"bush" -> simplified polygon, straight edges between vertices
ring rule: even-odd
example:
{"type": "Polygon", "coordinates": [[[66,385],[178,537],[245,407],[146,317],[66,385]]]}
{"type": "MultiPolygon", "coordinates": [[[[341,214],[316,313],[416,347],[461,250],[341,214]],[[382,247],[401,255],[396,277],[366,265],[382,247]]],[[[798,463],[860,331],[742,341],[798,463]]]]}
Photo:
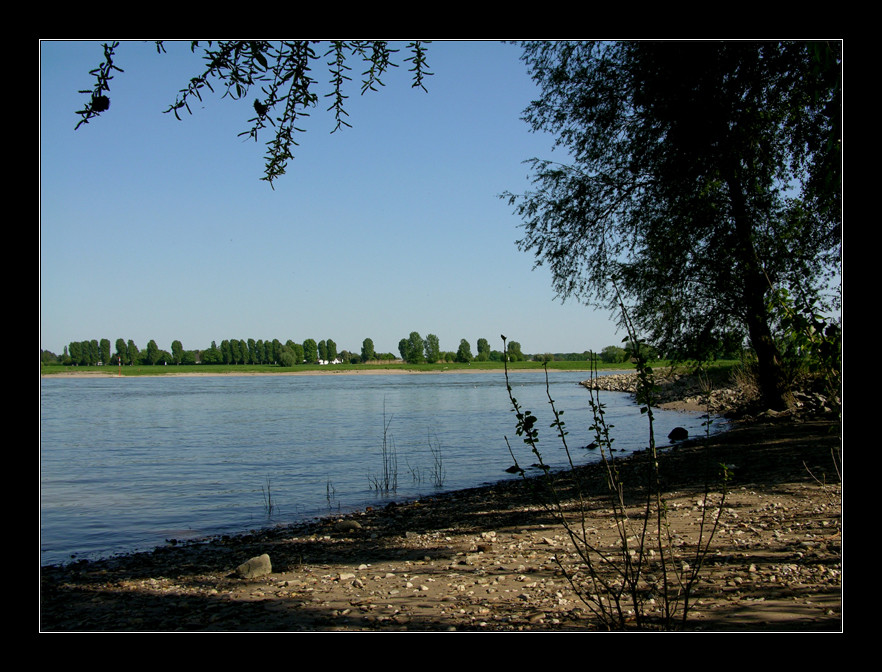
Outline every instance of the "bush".
{"type": "Polygon", "coordinates": [[[780,327],[778,342],[785,368],[791,382],[805,376],[810,376],[821,381],[829,401],[838,411],[841,381],[842,330],[840,322],[825,314],[821,307],[806,301],[801,307],[797,306],[787,290],[781,289],[773,292],[771,309],[780,327]]]}
{"type": "MultiPolygon", "coordinates": [[[[554,560],[576,594],[603,629],[620,630],[628,628],[674,630],[684,627],[692,605],[691,598],[725,504],[726,468],[722,470],[723,496],[711,505],[706,484],[697,540],[693,547],[678,540],[669,520],[660,482],[659,456],[655,443],[652,405],[655,386],[652,370],[642,356],[637,357],[638,390],[637,398],[648,421],[649,447],[639,456],[637,465],[646,475],[645,484],[626,496],[624,482],[612,457],[612,425],[606,422],[604,405],[599,402],[599,392],[588,386],[593,417],[594,444],[599,450],[606,477],[607,490],[595,507],[612,512],[611,520],[618,534],[618,546],[612,549],[599,547],[588,532],[591,524],[588,499],[570,453],[562,410],[558,411],[551,396],[546,365],[546,391],[554,420],[551,424],[568,458],[574,495],[566,496],[558,486],[560,481],[545,464],[540,449],[536,415],[521,407],[513,395],[506,365],[505,372],[507,392],[517,419],[516,431],[538,461],[548,498],[546,505],[565,529],[574,553],[555,555],[554,560]],[[639,502],[637,512],[629,511],[628,500],[639,502]]],[[[643,352],[630,326],[629,337],[633,352],[643,352]]],[[[591,376],[596,376],[596,358],[591,360],[591,376]]],[[[521,469],[509,443],[516,470],[521,469]]]]}

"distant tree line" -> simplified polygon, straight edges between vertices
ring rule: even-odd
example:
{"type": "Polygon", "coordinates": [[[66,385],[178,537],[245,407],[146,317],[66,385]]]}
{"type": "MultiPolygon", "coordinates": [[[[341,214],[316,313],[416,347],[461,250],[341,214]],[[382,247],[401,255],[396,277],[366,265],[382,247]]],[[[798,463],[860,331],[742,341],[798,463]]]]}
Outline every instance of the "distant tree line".
{"type": "Polygon", "coordinates": [[[71,366],[122,365],[180,365],[213,364],[239,365],[246,364],[273,365],[288,367],[304,364],[330,363],[334,362],[352,364],[371,361],[385,361],[397,359],[395,354],[375,352],[371,338],[365,340],[360,354],[338,349],[336,342],[331,339],[320,340],[308,339],[299,344],[290,339],[283,343],[278,339],[225,339],[218,345],[216,341],[212,341],[210,347],[202,350],[185,350],[180,340],[172,341],[170,351],[160,349],[155,340],[150,340],[145,349],[141,349],[132,341],[119,338],[112,351],[110,339],[71,342],[65,346],[62,354],[58,355],[48,350],[41,350],[41,363],[71,366]]]}
{"type": "MultiPolygon", "coordinates": [[[[595,356],[604,363],[623,363],[635,357],[627,347],[608,345],[598,353],[587,350],[580,353],[545,353],[525,355],[517,341],[509,341],[505,352],[491,349],[487,338],[476,339],[477,352],[473,354],[470,342],[462,338],[456,351],[442,351],[438,336],[430,333],[424,339],[416,330],[398,342],[399,354],[376,352],[372,338],[364,339],[360,352],[341,351],[333,339],[317,341],[310,339],[297,343],[290,339],[283,343],[279,340],[231,339],[221,341],[219,347],[215,341],[205,350],[184,350],[180,340],[172,341],[170,351],[159,348],[154,340],[150,340],[143,351],[131,340],[117,339],[112,351],[109,339],[70,342],[60,356],[48,350],[41,350],[41,363],[73,366],[116,365],[175,365],[218,364],[235,365],[252,364],[291,367],[304,364],[333,363],[352,364],[391,361],[399,358],[410,364],[447,362],[452,363],[519,361],[586,361],[595,356]]],[[[702,347],[674,352],[663,352],[646,343],[641,346],[646,359],[738,359],[743,352],[744,334],[732,332],[708,345],[706,341],[702,347]]]]}
{"type": "Polygon", "coordinates": [[[400,339],[398,348],[401,359],[410,364],[449,362],[468,363],[474,361],[478,362],[489,361],[502,361],[507,357],[509,361],[522,361],[526,359],[518,342],[509,342],[505,353],[497,350],[491,350],[488,340],[484,338],[477,339],[477,353],[473,354],[470,342],[466,339],[461,339],[456,351],[441,351],[438,335],[429,334],[424,338],[414,330],[407,338],[400,339]]]}

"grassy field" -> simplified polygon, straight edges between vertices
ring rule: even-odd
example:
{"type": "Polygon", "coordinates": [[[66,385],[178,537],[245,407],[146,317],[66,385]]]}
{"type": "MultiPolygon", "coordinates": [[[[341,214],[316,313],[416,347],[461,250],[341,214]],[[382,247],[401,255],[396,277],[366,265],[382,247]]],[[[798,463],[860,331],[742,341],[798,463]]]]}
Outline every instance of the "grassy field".
{"type": "MultiPolygon", "coordinates": [[[[388,363],[367,364],[313,365],[301,365],[293,367],[282,367],[274,365],[152,365],[123,366],[121,370],[122,376],[146,376],[184,374],[269,374],[318,372],[323,373],[354,373],[369,370],[386,370],[390,372],[408,372],[429,373],[467,371],[502,371],[503,362],[489,362],[422,364],[388,363]]],[[[83,366],[73,367],[57,365],[43,365],[41,369],[41,375],[51,375],[92,373],[116,376],[121,371],[116,366],[83,366]]],[[[547,363],[549,370],[562,370],[587,371],[590,367],[588,361],[556,361],[547,363]]],[[[542,370],[543,364],[539,362],[525,361],[509,363],[508,370],[542,370]]],[[[619,370],[623,372],[634,371],[634,365],[630,363],[602,364],[601,370],[619,370]]],[[[714,368],[730,369],[734,362],[715,362],[714,368]]],[[[670,366],[669,362],[660,359],[654,366],[659,371],[670,366]]]]}

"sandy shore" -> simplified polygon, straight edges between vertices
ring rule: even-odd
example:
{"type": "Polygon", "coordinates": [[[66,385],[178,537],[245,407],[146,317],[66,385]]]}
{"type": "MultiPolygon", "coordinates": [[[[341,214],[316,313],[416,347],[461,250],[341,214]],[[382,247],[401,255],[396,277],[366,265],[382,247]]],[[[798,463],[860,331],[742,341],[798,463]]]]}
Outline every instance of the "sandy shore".
{"type": "MultiPolygon", "coordinates": [[[[41,569],[41,631],[568,631],[598,628],[554,559],[567,563],[573,549],[559,520],[538,503],[534,480],[503,483],[291,527],[257,531],[190,544],[174,542],[153,552],[41,569]],[[270,557],[272,573],[243,579],[234,572],[241,563],[265,553],[270,557]]],[[[706,458],[732,465],[733,479],[710,551],[697,585],[687,629],[711,631],[841,631],[841,502],[832,455],[840,447],[838,427],[824,420],[756,423],[663,452],[663,483],[677,545],[690,543],[699,528],[706,458]]],[[[594,465],[581,473],[594,490],[586,523],[600,548],[616,543],[603,493],[603,473],[594,465]]],[[[619,466],[627,484],[636,463],[624,459],[619,466]]]]}

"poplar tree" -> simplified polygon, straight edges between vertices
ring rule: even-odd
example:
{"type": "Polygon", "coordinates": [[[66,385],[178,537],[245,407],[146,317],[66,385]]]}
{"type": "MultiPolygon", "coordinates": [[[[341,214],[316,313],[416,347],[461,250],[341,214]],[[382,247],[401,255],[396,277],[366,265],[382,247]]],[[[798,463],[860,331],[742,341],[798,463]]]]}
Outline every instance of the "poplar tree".
{"type": "Polygon", "coordinates": [[[362,362],[366,362],[372,360],[376,358],[376,354],[374,344],[371,338],[365,338],[362,345],[361,352],[361,358],[362,362]]]}
{"type": "Polygon", "coordinates": [[[439,360],[441,355],[439,339],[437,335],[433,334],[428,334],[425,340],[424,346],[425,358],[428,363],[435,363],[439,360]]]}

